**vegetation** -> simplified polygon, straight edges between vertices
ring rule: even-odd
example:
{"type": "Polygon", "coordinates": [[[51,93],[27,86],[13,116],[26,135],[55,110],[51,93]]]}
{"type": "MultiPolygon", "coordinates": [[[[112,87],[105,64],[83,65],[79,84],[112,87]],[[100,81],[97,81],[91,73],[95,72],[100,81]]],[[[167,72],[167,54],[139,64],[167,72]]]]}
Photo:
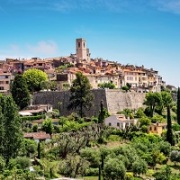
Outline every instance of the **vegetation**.
{"type": "Polygon", "coordinates": [[[30,94],[28,89],[27,84],[25,80],[21,74],[17,74],[14,79],[13,83],[12,84],[11,90],[12,96],[15,102],[20,109],[23,109],[29,105],[30,101],[30,94]]]}
{"type": "Polygon", "coordinates": [[[148,106],[150,110],[150,116],[153,117],[155,109],[157,106],[161,106],[162,102],[162,98],[160,94],[161,93],[156,92],[154,93],[150,92],[146,94],[145,100],[144,104],[148,106]]]}
{"type": "Polygon", "coordinates": [[[178,87],[177,98],[177,121],[180,126],[180,87],[178,87]]]}
{"type": "Polygon", "coordinates": [[[170,108],[168,105],[167,110],[167,141],[172,145],[174,145],[173,135],[172,130],[172,124],[171,119],[170,108]]]}
{"type": "Polygon", "coordinates": [[[72,85],[70,89],[71,96],[70,99],[70,104],[68,105],[68,109],[78,109],[80,117],[82,117],[86,114],[84,114],[84,109],[89,110],[92,105],[92,102],[93,98],[92,94],[90,90],[91,90],[91,86],[89,81],[88,78],[81,73],[77,73],[76,75],[76,79],[74,80],[72,85]]]}
{"type": "Polygon", "coordinates": [[[18,115],[18,112],[17,107],[15,103],[12,98],[13,97],[0,95],[0,135],[1,133],[0,140],[0,150],[1,154],[4,159],[6,163],[6,165],[8,164],[10,159],[13,158],[17,157],[21,146],[22,139],[21,124],[20,119],[18,115]]]}
{"type": "Polygon", "coordinates": [[[54,91],[57,89],[57,82],[55,81],[42,81],[40,85],[41,87],[41,89],[49,90],[54,91]]]}
{"type": "Polygon", "coordinates": [[[36,91],[40,91],[42,88],[41,84],[43,83],[41,82],[44,82],[48,80],[47,74],[44,72],[38,69],[30,69],[26,70],[23,74],[23,78],[24,77],[27,83],[29,91],[32,92],[36,91]]]}
{"type": "MultiPolygon", "coordinates": [[[[179,162],[180,158],[180,125],[175,120],[176,104],[173,104],[172,98],[170,93],[166,91],[158,93],[147,93],[145,101],[146,107],[135,109],[125,109],[118,113],[123,113],[126,118],[138,118],[138,123],[134,126],[128,126],[122,129],[105,126],[104,119],[110,115],[101,101],[99,115],[91,117],[84,117],[85,109],[90,110],[92,103],[92,98],[89,81],[80,73],[78,73],[71,88],[71,95],[69,107],[71,110],[76,109],[80,110],[78,114],[73,113],[68,116],[61,116],[60,112],[54,109],[53,112],[34,116],[24,117],[19,117],[16,105],[11,96],[0,96],[0,150],[1,154],[0,159],[0,179],[36,179],[40,178],[51,179],[64,176],[75,178],[112,180],[147,179],[163,180],[168,179],[180,179],[179,170],[180,166],[179,162]],[[51,141],[41,141],[37,142],[33,140],[22,138],[22,128],[24,132],[39,132],[43,131],[50,134],[51,141]],[[161,136],[155,134],[149,133],[151,123],[160,123],[167,122],[167,130],[163,128],[163,132],[161,136]],[[42,124],[38,124],[33,120],[42,119],[42,124]]],[[[44,82],[45,81],[41,81],[41,86],[44,82]]]]}
{"type": "Polygon", "coordinates": [[[98,84],[98,87],[105,89],[106,88],[111,89],[115,89],[115,85],[111,82],[106,82],[108,83],[104,83],[98,84]]]}

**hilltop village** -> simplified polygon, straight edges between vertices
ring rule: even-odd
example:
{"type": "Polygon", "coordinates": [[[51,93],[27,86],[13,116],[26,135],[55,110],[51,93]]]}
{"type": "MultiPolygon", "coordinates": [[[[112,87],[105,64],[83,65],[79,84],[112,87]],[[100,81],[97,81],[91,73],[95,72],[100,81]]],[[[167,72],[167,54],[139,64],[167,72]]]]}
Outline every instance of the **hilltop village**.
{"type": "Polygon", "coordinates": [[[106,60],[99,58],[94,59],[90,57],[90,52],[88,48],[87,49],[87,44],[85,39],[80,38],[76,40],[76,53],[66,57],[62,57],[46,58],[42,59],[37,57],[34,57],[30,59],[16,59],[8,58],[0,61],[0,92],[9,92],[10,88],[10,82],[14,79],[14,75],[18,72],[23,72],[31,68],[36,68],[46,72],[50,81],[55,81],[57,86],[55,90],[64,90],[71,86],[77,72],[82,72],[89,80],[93,89],[98,89],[100,84],[109,82],[114,84],[116,88],[121,88],[129,83],[131,86],[131,90],[138,92],[146,92],[150,91],[155,92],[160,92],[162,86],[165,86],[165,82],[155,69],[148,69],[143,66],[137,66],[126,64],[128,65],[123,65],[117,62],[106,60]]]}
{"type": "Polygon", "coordinates": [[[148,69],[143,66],[123,65],[114,61],[104,60],[99,58],[95,59],[91,58],[89,49],[87,47],[85,38],[76,39],[76,53],[66,57],[49,58],[41,59],[36,57],[29,59],[12,59],[8,58],[0,63],[0,172],[0,179],[23,179],[36,180],[40,179],[61,180],[73,180],[77,179],[90,180],[176,180],[180,179],[179,167],[180,168],[180,88],[177,90],[172,86],[167,86],[156,70],[148,69]],[[176,96],[176,101],[172,98],[173,92],[176,96]]]}

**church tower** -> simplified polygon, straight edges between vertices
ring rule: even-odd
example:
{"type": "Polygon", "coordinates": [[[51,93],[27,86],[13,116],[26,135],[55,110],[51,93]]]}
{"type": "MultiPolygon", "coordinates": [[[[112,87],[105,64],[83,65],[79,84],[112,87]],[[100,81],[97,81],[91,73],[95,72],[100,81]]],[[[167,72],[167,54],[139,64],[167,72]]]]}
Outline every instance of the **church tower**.
{"type": "Polygon", "coordinates": [[[88,46],[86,44],[86,40],[82,38],[78,38],[80,39],[76,39],[76,55],[79,60],[85,60],[89,62],[90,60],[90,56],[89,49],[85,46],[88,46]]]}

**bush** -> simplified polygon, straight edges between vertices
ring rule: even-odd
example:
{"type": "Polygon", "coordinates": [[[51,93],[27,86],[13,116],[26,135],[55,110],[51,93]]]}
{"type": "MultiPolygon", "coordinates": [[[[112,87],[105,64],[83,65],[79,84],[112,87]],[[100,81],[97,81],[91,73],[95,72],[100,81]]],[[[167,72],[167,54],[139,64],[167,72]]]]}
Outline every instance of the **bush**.
{"type": "Polygon", "coordinates": [[[87,169],[86,170],[85,175],[88,176],[98,176],[99,172],[99,168],[89,168],[87,169]]]}
{"type": "Polygon", "coordinates": [[[2,172],[5,167],[5,161],[1,155],[0,157],[0,171],[2,172]]]}
{"type": "Polygon", "coordinates": [[[133,173],[129,172],[126,172],[126,176],[125,180],[134,180],[133,173]]]}
{"type": "Polygon", "coordinates": [[[19,118],[23,121],[30,121],[42,119],[45,119],[45,115],[43,113],[43,115],[29,116],[25,116],[19,118]]]}
{"type": "Polygon", "coordinates": [[[19,157],[15,159],[17,168],[20,169],[25,169],[29,167],[30,165],[30,159],[26,157],[19,157]]]}
{"type": "Polygon", "coordinates": [[[22,169],[23,170],[29,167],[30,165],[30,159],[26,157],[19,157],[15,159],[10,159],[8,166],[9,170],[11,170],[15,168],[16,167],[18,169],[22,169]]]}
{"type": "Polygon", "coordinates": [[[108,137],[108,141],[112,142],[113,141],[120,141],[122,139],[117,135],[111,135],[108,137]]]}
{"type": "Polygon", "coordinates": [[[34,124],[32,128],[33,130],[33,132],[38,132],[38,124],[36,124],[38,123],[34,124]]]}
{"type": "Polygon", "coordinates": [[[162,117],[164,116],[158,115],[156,115],[152,117],[151,122],[154,123],[161,122],[159,123],[164,122],[167,121],[162,117]]]}

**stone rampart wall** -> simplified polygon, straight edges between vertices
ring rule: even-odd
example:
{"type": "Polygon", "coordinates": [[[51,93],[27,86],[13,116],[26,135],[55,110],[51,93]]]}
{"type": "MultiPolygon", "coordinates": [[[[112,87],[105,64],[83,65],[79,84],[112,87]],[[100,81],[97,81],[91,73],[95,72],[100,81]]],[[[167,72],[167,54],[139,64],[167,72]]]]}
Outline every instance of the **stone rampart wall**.
{"type": "MultiPolygon", "coordinates": [[[[98,89],[96,90],[92,90],[93,96],[94,96],[93,105],[90,111],[86,111],[85,114],[88,116],[97,116],[99,112],[100,108],[100,103],[102,99],[105,108],[107,108],[110,113],[110,114],[114,114],[126,108],[132,109],[136,109],[143,106],[143,103],[145,95],[144,93],[128,92],[123,92],[120,90],[116,90],[105,89],[107,90],[102,89],[98,89]]],[[[33,99],[33,104],[52,104],[54,109],[60,109],[60,113],[65,116],[71,114],[72,111],[67,110],[67,107],[69,103],[69,99],[70,95],[69,91],[63,91],[57,92],[50,91],[46,92],[39,92],[34,94],[33,99]]]]}

